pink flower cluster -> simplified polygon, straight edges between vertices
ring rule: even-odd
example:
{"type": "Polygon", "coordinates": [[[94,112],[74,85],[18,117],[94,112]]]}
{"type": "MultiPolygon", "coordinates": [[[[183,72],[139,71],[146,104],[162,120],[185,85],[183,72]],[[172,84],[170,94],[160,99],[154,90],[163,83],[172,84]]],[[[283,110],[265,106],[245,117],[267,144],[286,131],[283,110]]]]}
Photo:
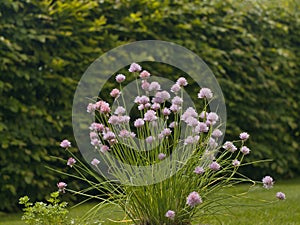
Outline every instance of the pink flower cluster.
{"type": "Polygon", "coordinates": [[[96,111],[100,112],[101,113],[107,114],[110,113],[111,110],[108,103],[104,101],[101,100],[97,102],[93,104],[94,103],[89,103],[87,107],[87,111],[88,113],[92,113],[96,111]]]}

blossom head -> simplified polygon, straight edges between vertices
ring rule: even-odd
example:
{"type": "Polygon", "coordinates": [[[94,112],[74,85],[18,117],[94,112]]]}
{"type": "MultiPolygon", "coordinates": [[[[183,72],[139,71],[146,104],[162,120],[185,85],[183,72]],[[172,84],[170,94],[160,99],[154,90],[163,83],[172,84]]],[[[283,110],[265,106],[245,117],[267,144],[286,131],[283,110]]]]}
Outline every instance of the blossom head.
{"type": "Polygon", "coordinates": [[[91,162],[91,163],[93,166],[97,166],[100,162],[98,159],[94,158],[91,162]]]}
{"type": "Polygon", "coordinates": [[[240,165],[240,161],[236,159],[234,161],[233,159],[232,165],[236,167],[240,165]]]}
{"type": "MultiPolygon", "coordinates": [[[[100,151],[103,153],[107,152],[108,150],[109,152],[109,147],[107,145],[103,145],[100,147],[100,151]]],[[[100,162],[99,160],[97,164],[101,163],[100,162]]],[[[93,165],[93,164],[92,163],[92,165],[93,165]]]]}
{"type": "Polygon", "coordinates": [[[132,72],[140,72],[142,69],[140,65],[136,63],[132,63],[130,66],[129,70],[127,71],[132,72]]]}
{"type": "Polygon", "coordinates": [[[150,144],[154,141],[154,137],[152,136],[150,136],[145,139],[146,143],[150,144]]]}
{"type": "Polygon", "coordinates": [[[210,169],[214,171],[218,171],[220,168],[221,167],[219,163],[218,165],[218,163],[214,161],[215,162],[212,162],[209,166],[210,169]]]}
{"type": "Polygon", "coordinates": [[[174,128],[178,126],[178,123],[174,121],[172,122],[171,122],[169,126],[170,128],[174,128]]]}
{"type": "Polygon", "coordinates": [[[168,210],[165,215],[165,217],[170,218],[168,219],[174,220],[175,216],[175,212],[171,210],[168,210]]]}
{"type": "Polygon", "coordinates": [[[200,193],[198,193],[194,191],[195,192],[192,192],[188,195],[186,203],[188,205],[191,207],[195,207],[197,205],[202,203],[202,200],[199,194],[200,193]]]}
{"type": "Polygon", "coordinates": [[[120,91],[118,89],[114,88],[110,93],[110,95],[114,98],[115,98],[119,97],[120,93],[120,91]]]}
{"type": "Polygon", "coordinates": [[[274,182],[272,177],[270,176],[265,176],[262,180],[264,188],[269,189],[273,187],[274,182]]]}
{"type": "Polygon", "coordinates": [[[200,175],[204,173],[205,171],[203,167],[201,166],[202,167],[198,166],[197,166],[193,172],[200,175]]]}
{"type": "Polygon", "coordinates": [[[282,192],[278,192],[277,191],[276,196],[279,200],[285,200],[286,198],[285,194],[282,192]]]}
{"type": "Polygon", "coordinates": [[[96,122],[92,123],[90,127],[88,128],[92,131],[96,131],[103,132],[105,127],[104,125],[100,123],[94,123],[96,122]]]}
{"type": "Polygon", "coordinates": [[[244,141],[248,139],[250,135],[246,132],[242,132],[239,136],[241,140],[245,140],[244,141]]]}
{"type": "Polygon", "coordinates": [[[115,110],[114,114],[118,115],[122,115],[125,114],[126,111],[124,107],[120,106],[118,106],[115,110]]]}
{"type": "Polygon", "coordinates": [[[158,155],[158,159],[161,160],[163,160],[166,156],[167,155],[163,153],[159,153],[158,155]]]}
{"type": "Polygon", "coordinates": [[[219,117],[215,112],[212,112],[208,113],[207,117],[207,121],[209,125],[211,124],[215,124],[216,122],[217,120],[218,122],[219,117]]]}
{"type": "Polygon", "coordinates": [[[241,150],[240,151],[245,155],[249,154],[250,153],[250,149],[246,146],[241,147],[241,150]]]}
{"type": "Polygon", "coordinates": [[[175,93],[175,94],[179,92],[181,88],[178,84],[174,84],[171,88],[171,92],[175,93]]]}
{"type": "Polygon", "coordinates": [[[68,166],[72,167],[76,162],[76,160],[75,159],[71,157],[71,158],[68,159],[67,164],[68,166]]]}
{"type": "Polygon", "coordinates": [[[210,99],[214,96],[213,95],[212,91],[208,88],[201,88],[199,93],[198,94],[198,98],[199,98],[203,99],[202,98],[210,99]]]}
{"type": "Polygon", "coordinates": [[[201,122],[199,122],[195,128],[194,131],[197,133],[208,132],[209,128],[208,127],[205,123],[201,122]]]}
{"type": "Polygon", "coordinates": [[[149,91],[157,91],[161,90],[161,87],[159,83],[155,81],[154,81],[152,82],[151,82],[148,88],[149,91]]]}
{"type": "Polygon", "coordinates": [[[144,80],[142,80],[141,88],[146,91],[150,91],[149,90],[150,83],[148,81],[144,80]]]}
{"type": "Polygon", "coordinates": [[[156,112],[152,110],[148,110],[144,115],[144,120],[147,121],[152,122],[150,121],[155,121],[157,119],[156,114],[156,112]]]}
{"type": "Polygon", "coordinates": [[[59,182],[58,184],[57,182],[58,191],[64,193],[65,193],[65,189],[67,186],[68,185],[64,182],[59,182]]]}
{"type": "Polygon", "coordinates": [[[148,71],[144,70],[140,73],[140,78],[142,79],[146,79],[150,77],[150,73],[148,71]]]}
{"type": "Polygon", "coordinates": [[[94,112],[95,110],[95,105],[91,103],[89,103],[87,107],[87,112],[90,113],[94,112]]]}
{"type": "Polygon", "coordinates": [[[221,137],[223,134],[221,130],[217,129],[216,129],[212,132],[212,136],[216,138],[221,137]]]}
{"type": "Polygon", "coordinates": [[[178,80],[176,82],[176,84],[182,87],[182,86],[186,86],[188,84],[187,80],[183,77],[182,77],[178,78],[178,80]]]}
{"type": "Polygon", "coordinates": [[[143,126],[145,122],[144,121],[143,119],[139,118],[135,120],[134,125],[135,127],[139,128],[143,126]]]}
{"type": "Polygon", "coordinates": [[[237,148],[232,142],[228,141],[226,141],[223,146],[223,148],[233,153],[234,152],[238,149],[237,148]]]}
{"type": "Polygon", "coordinates": [[[125,75],[122,74],[118,74],[115,79],[117,79],[115,80],[119,83],[121,83],[126,79],[125,75]]]}
{"type": "Polygon", "coordinates": [[[67,148],[71,147],[71,142],[66,139],[64,140],[60,143],[61,148],[62,147],[63,148],[67,148]]]}

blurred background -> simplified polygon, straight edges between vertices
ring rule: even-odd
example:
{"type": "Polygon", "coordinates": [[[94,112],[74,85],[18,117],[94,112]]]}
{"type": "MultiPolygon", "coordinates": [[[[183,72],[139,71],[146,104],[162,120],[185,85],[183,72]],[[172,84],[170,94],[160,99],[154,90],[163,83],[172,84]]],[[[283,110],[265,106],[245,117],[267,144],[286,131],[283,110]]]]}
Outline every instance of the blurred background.
{"type": "MultiPolygon", "coordinates": [[[[294,178],[300,175],[299,126],[300,88],[300,1],[296,0],[243,0],[203,0],[199,1],[177,0],[157,1],[144,0],[0,0],[0,171],[0,211],[13,211],[17,209],[19,196],[29,195],[33,201],[42,199],[51,192],[56,190],[56,184],[63,176],[49,170],[45,166],[61,168],[68,173],[69,169],[50,156],[67,157],[65,151],[58,146],[62,139],[70,139],[75,147],[72,128],[72,104],[74,92],[80,78],[89,65],[102,54],[117,46],[139,40],[161,40],[173,42],[189,49],[201,57],[214,73],[223,91],[227,108],[227,130],[225,140],[237,139],[240,132],[245,131],[250,133],[251,139],[248,144],[251,150],[248,160],[272,159],[271,162],[258,164],[242,169],[249,177],[256,179],[270,174],[276,179],[294,178]]],[[[163,75],[172,79],[172,72],[163,75]]]]}

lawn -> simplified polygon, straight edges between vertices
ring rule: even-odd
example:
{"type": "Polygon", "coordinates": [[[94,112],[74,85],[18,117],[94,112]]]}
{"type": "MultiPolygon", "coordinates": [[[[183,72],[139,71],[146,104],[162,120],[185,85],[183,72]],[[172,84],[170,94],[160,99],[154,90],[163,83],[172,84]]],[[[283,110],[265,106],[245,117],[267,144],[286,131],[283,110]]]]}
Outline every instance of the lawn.
{"type": "MultiPolygon", "coordinates": [[[[274,188],[267,190],[257,186],[257,187],[250,189],[247,200],[246,198],[230,200],[230,203],[237,204],[254,204],[253,206],[241,207],[234,207],[227,211],[222,212],[222,214],[215,217],[209,216],[203,218],[203,223],[213,225],[218,224],[233,225],[237,224],[248,225],[300,225],[300,179],[294,179],[292,180],[276,182],[274,188]],[[279,201],[272,204],[267,204],[262,207],[257,205],[260,203],[252,199],[263,199],[271,200],[279,190],[286,194],[287,199],[283,201],[279,201]]],[[[101,219],[104,224],[121,224],[119,223],[115,223],[109,220],[119,220],[123,219],[124,213],[113,207],[108,208],[110,209],[105,209],[101,214],[101,219]]],[[[24,224],[20,219],[22,215],[21,213],[13,214],[8,214],[0,213],[0,225],[20,225],[24,224]]],[[[70,217],[76,217],[80,216],[90,208],[94,204],[86,204],[70,210],[72,211],[70,217]]],[[[240,192],[248,189],[249,186],[241,185],[234,188],[229,191],[230,193],[235,192],[240,192]]]]}

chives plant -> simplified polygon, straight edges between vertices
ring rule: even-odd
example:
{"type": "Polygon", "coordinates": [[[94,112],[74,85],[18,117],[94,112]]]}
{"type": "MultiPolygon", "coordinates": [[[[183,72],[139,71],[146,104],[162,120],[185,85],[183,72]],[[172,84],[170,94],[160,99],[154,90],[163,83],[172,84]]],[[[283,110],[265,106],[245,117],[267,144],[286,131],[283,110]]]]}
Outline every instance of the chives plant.
{"type": "MultiPolygon", "coordinates": [[[[87,105],[87,112],[91,115],[92,121],[90,127],[90,141],[94,151],[94,157],[90,159],[91,168],[78,160],[69,150],[71,143],[67,140],[61,141],[61,147],[66,148],[72,156],[67,160],[67,165],[73,167],[78,175],[69,175],[89,183],[89,188],[79,191],[74,191],[66,188],[66,184],[59,183],[58,188],[62,193],[66,190],[95,199],[100,200],[99,204],[89,212],[86,218],[97,218],[99,209],[108,204],[116,204],[121,207],[132,223],[142,225],[179,224],[191,224],[193,220],[199,223],[204,215],[215,214],[222,208],[227,207],[222,204],[222,200],[229,198],[221,190],[232,185],[243,182],[256,183],[238,172],[239,167],[243,165],[243,159],[250,153],[250,149],[245,145],[249,137],[247,132],[240,133],[239,140],[226,142],[221,144],[223,133],[221,129],[222,123],[217,113],[210,111],[209,104],[214,98],[213,92],[207,87],[201,88],[197,94],[202,108],[197,111],[195,106],[185,104],[185,89],[189,87],[187,80],[183,77],[179,78],[169,89],[163,89],[161,84],[156,81],[151,81],[151,74],[147,71],[142,69],[140,65],[133,63],[129,69],[130,76],[135,76],[135,86],[137,95],[130,105],[123,89],[122,84],[127,77],[123,74],[118,74],[115,78],[118,87],[111,90],[110,95],[114,100],[113,106],[103,99],[97,99],[87,105]],[[99,190],[99,195],[91,194],[91,190],[99,190]],[[136,114],[130,115],[129,109],[136,114]]],[[[269,175],[262,180],[266,188],[271,188],[274,180],[269,175]]],[[[284,193],[276,193],[279,199],[285,199],[284,193]]]]}

